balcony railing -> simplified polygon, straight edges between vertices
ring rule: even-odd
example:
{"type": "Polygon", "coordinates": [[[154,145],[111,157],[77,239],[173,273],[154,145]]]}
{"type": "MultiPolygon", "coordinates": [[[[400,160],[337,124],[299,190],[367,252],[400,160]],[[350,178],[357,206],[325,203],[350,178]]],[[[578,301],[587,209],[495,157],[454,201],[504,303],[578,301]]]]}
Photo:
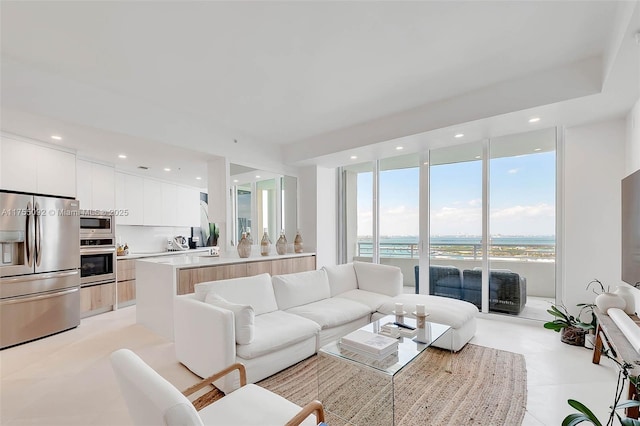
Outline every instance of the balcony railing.
{"type": "MultiPolygon", "coordinates": [[[[555,244],[512,244],[502,243],[489,246],[489,258],[506,258],[524,260],[554,261],[555,257],[555,244]]],[[[436,259],[464,259],[481,260],[483,255],[481,244],[455,243],[431,244],[430,249],[430,257],[436,259]]],[[[417,243],[382,242],[380,246],[380,257],[399,258],[419,258],[419,248],[417,243]]],[[[373,243],[360,240],[357,244],[357,257],[371,257],[373,253],[373,243]]]]}

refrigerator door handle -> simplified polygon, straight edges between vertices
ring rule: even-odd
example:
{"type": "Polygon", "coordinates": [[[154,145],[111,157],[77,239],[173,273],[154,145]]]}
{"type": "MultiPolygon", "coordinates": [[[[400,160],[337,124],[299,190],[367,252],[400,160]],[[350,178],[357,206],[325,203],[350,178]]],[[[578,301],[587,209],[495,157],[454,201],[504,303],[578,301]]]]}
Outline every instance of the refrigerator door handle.
{"type": "Polygon", "coordinates": [[[26,220],[26,232],[25,245],[27,261],[29,267],[33,267],[33,256],[32,258],[33,248],[32,244],[33,242],[33,238],[31,230],[32,213],[33,213],[32,203],[28,201],[27,205],[26,220]]]}
{"type": "Polygon", "coordinates": [[[42,247],[41,243],[42,235],[42,223],[40,219],[40,208],[38,203],[36,201],[35,206],[35,215],[34,213],[35,219],[35,258],[36,266],[40,266],[42,257],[41,249],[42,247]]]}
{"type": "Polygon", "coordinates": [[[21,297],[9,299],[2,300],[1,304],[6,305],[18,303],[22,303],[39,300],[62,296],[73,293],[79,291],[79,288],[75,287],[76,288],[72,288],[65,290],[52,293],[33,296],[27,297],[21,297]]]}
{"type": "Polygon", "coordinates": [[[1,278],[0,281],[0,285],[4,284],[25,282],[30,281],[51,279],[54,278],[62,278],[74,276],[79,274],[79,270],[68,271],[56,272],[44,274],[36,274],[21,276],[1,278]]]}

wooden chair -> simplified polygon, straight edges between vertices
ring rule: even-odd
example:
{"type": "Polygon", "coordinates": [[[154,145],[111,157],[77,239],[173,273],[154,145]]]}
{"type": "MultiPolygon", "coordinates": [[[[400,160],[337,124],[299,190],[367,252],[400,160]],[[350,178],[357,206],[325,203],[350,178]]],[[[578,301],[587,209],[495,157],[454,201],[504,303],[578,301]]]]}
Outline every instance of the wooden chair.
{"type": "Polygon", "coordinates": [[[121,349],[111,353],[110,360],[130,414],[136,425],[230,425],[248,426],[255,425],[316,425],[324,421],[324,413],[322,405],[319,401],[313,401],[302,408],[277,394],[253,384],[246,384],[246,372],[243,364],[237,363],[199,382],[182,393],[145,363],[134,353],[127,349],[121,349]],[[202,389],[235,370],[239,371],[241,387],[235,391],[197,410],[186,397],[202,389]]]}

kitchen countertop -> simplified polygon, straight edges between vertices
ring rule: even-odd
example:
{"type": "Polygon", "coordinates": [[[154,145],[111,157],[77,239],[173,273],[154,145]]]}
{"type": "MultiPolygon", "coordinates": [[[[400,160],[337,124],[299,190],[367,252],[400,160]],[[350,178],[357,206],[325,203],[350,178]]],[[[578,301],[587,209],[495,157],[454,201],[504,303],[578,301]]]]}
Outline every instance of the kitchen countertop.
{"type": "Polygon", "coordinates": [[[160,258],[156,257],[139,260],[148,263],[153,263],[161,265],[166,265],[175,269],[183,269],[203,267],[248,262],[255,262],[291,258],[309,256],[316,254],[308,251],[307,253],[288,253],[283,255],[271,254],[267,256],[263,256],[257,253],[247,258],[241,258],[235,253],[229,253],[219,256],[213,256],[205,254],[201,255],[184,256],[164,258],[160,258]]]}
{"type": "Polygon", "coordinates": [[[200,252],[205,253],[209,252],[210,248],[208,247],[200,247],[200,248],[178,251],[149,252],[130,253],[129,255],[123,255],[117,256],[118,260],[136,259],[156,257],[172,256],[187,255],[193,255],[200,252]]]}

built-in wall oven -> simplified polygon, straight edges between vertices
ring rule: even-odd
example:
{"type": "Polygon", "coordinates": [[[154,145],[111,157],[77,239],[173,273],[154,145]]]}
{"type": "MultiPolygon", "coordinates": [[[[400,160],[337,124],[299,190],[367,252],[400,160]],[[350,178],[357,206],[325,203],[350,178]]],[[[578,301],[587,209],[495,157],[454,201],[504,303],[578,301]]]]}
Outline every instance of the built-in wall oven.
{"type": "Polygon", "coordinates": [[[82,287],[112,282],[115,282],[116,276],[116,256],[115,233],[113,227],[113,216],[84,216],[80,218],[80,273],[81,277],[80,281],[82,287]]]}

